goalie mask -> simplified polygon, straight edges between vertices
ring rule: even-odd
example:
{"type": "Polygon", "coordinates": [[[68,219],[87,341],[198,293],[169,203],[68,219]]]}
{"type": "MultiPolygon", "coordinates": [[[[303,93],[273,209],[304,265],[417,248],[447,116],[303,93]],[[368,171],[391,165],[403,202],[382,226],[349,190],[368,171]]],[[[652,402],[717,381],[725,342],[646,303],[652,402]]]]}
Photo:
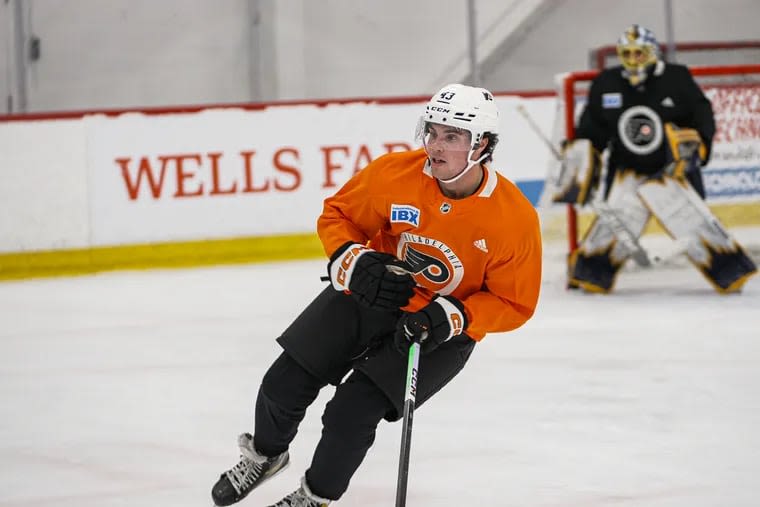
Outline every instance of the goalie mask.
{"type": "Polygon", "coordinates": [[[634,24],[624,31],[618,40],[616,48],[618,57],[623,67],[623,75],[634,88],[645,81],[651,68],[659,59],[659,45],[653,33],[640,25],[634,24]]]}
{"type": "Polygon", "coordinates": [[[487,133],[498,135],[499,121],[499,112],[491,92],[483,88],[473,87],[460,84],[451,84],[444,87],[435,94],[426,105],[424,114],[419,118],[415,138],[422,142],[427,152],[429,143],[429,130],[428,125],[432,123],[449,126],[469,132],[470,136],[470,143],[464,148],[468,150],[465,167],[453,177],[441,181],[445,183],[453,182],[459,179],[474,166],[491,156],[495,142],[492,137],[481,156],[476,160],[471,160],[474,152],[479,148],[481,141],[487,133]]]}

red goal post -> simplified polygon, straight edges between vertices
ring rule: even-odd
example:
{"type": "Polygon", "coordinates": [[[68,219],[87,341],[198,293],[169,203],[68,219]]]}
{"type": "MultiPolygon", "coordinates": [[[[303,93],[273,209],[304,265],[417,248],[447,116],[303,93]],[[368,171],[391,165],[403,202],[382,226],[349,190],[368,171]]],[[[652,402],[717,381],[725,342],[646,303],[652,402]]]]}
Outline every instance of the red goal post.
{"type": "MultiPolygon", "coordinates": [[[[734,144],[743,142],[747,144],[748,162],[751,166],[753,178],[760,177],[760,65],[752,64],[737,65],[691,66],[690,71],[712,102],[716,118],[716,133],[713,152],[720,143],[734,144]]],[[[563,116],[565,139],[574,139],[575,126],[591,80],[599,74],[598,70],[567,73],[558,77],[558,89],[559,111],[563,116]]],[[[578,211],[574,205],[567,205],[567,226],[568,248],[571,253],[578,247],[580,229],[578,211]]],[[[714,166],[712,158],[707,168],[714,166]]],[[[710,197],[708,188],[708,205],[710,197]]]]}

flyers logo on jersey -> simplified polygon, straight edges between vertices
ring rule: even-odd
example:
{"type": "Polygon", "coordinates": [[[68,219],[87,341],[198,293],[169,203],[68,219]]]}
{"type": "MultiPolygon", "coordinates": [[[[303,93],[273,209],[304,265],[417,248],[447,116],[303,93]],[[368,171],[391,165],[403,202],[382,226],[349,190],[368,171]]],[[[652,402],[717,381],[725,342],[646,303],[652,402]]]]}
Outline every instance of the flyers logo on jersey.
{"type": "Polygon", "coordinates": [[[396,255],[409,266],[408,270],[412,273],[418,284],[436,293],[443,295],[451,294],[460,284],[464,275],[464,266],[457,254],[447,245],[441,241],[408,232],[400,234],[396,255]]]}
{"type": "Polygon", "coordinates": [[[433,256],[424,253],[408,245],[404,257],[404,262],[410,267],[410,271],[415,274],[421,274],[429,280],[435,283],[442,283],[450,278],[450,271],[444,262],[433,256]]]}
{"type": "Polygon", "coordinates": [[[391,212],[390,223],[407,223],[416,227],[419,227],[420,210],[413,206],[407,205],[391,204],[391,212]]]}

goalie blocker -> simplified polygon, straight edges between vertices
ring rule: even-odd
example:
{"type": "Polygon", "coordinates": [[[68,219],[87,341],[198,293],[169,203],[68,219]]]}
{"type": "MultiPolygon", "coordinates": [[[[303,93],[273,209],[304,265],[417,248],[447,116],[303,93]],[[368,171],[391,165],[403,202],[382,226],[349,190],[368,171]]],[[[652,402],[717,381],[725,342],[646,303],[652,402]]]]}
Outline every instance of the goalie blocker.
{"type": "MultiPolygon", "coordinates": [[[[712,213],[695,189],[693,181],[702,181],[689,175],[699,175],[699,164],[706,156],[706,149],[694,129],[680,129],[666,123],[666,133],[672,161],[659,175],[648,177],[637,174],[632,170],[617,171],[607,202],[624,229],[638,239],[652,214],[674,240],[686,245],[685,254],[718,292],[727,293],[739,291],[746,281],[757,272],[757,267],[739,244],[712,213]]],[[[635,253],[630,241],[624,241],[607,220],[600,220],[597,216],[584,238],[579,249],[572,253],[569,261],[570,283],[590,291],[606,293],[613,289],[617,274],[627,258],[635,253]]]]}

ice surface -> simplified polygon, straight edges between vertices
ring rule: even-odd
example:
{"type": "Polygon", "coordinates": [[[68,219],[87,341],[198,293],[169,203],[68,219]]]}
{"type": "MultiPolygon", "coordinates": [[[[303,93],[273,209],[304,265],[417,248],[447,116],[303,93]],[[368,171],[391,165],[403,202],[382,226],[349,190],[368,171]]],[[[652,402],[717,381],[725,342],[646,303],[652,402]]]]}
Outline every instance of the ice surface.
{"type": "MultiPolygon", "coordinates": [[[[539,309],[533,319],[517,332],[488,336],[476,349],[467,367],[450,385],[415,413],[408,506],[673,507],[756,507],[760,498],[760,276],[749,281],[742,295],[718,296],[694,269],[664,269],[622,273],[615,295],[599,296],[564,290],[561,262],[547,262],[539,309]]],[[[236,434],[251,429],[254,397],[262,374],[280,350],[273,340],[322,287],[323,262],[313,261],[183,270],[108,273],[92,276],[0,283],[0,505],[7,507],[182,507],[211,505],[210,488],[220,472],[237,462],[236,434]]],[[[374,446],[339,505],[387,507],[394,504],[401,425],[382,423],[374,446]]],[[[311,408],[292,449],[292,467],[246,499],[241,505],[267,506],[295,488],[320,434],[320,414],[333,389],[327,388],[311,408]]]]}

